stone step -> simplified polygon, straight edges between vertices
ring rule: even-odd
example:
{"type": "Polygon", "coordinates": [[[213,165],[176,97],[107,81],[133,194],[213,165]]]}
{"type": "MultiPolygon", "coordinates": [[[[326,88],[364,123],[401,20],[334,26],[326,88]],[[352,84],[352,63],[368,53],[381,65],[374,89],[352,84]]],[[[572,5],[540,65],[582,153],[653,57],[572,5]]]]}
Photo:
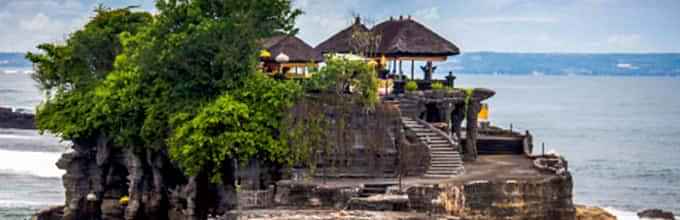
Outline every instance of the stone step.
{"type": "Polygon", "coordinates": [[[443,168],[429,168],[427,172],[425,173],[454,173],[458,172],[462,170],[464,170],[465,169],[461,166],[462,167],[443,168]]]}
{"type": "Polygon", "coordinates": [[[430,155],[432,159],[432,160],[436,160],[453,159],[457,159],[462,157],[458,154],[456,153],[454,154],[434,154],[430,155]]]}
{"type": "Polygon", "coordinates": [[[430,145],[430,150],[433,151],[447,151],[458,152],[457,149],[457,147],[451,146],[434,146],[430,145]]]}
{"type": "Polygon", "coordinates": [[[439,151],[456,152],[457,152],[456,148],[455,148],[451,146],[434,146],[436,147],[430,146],[430,151],[434,151],[432,152],[439,151]]]}
{"type": "Polygon", "coordinates": [[[441,156],[448,155],[455,156],[459,156],[459,153],[454,151],[433,151],[435,152],[431,152],[431,156],[441,156]]]}
{"type": "Polygon", "coordinates": [[[439,157],[447,157],[445,156],[452,157],[461,157],[458,154],[458,152],[448,151],[435,151],[430,153],[430,156],[434,156],[434,158],[439,157]]]}
{"type": "Polygon", "coordinates": [[[431,165],[430,163],[430,168],[443,167],[459,167],[464,164],[462,163],[464,162],[456,161],[452,161],[440,162],[434,163],[434,161],[432,161],[431,165]]]}
{"type": "Polygon", "coordinates": [[[412,127],[425,128],[425,125],[422,125],[418,123],[407,122],[403,122],[406,127],[412,127]]]}
{"type": "MultiPolygon", "coordinates": [[[[447,144],[448,146],[449,142],[449,141],[446,140],[441,137],[431,137],[429,141],[430,144],[447,144]]],[[[425,138],[420,138],[423,139],[425,138]]]]}
{"type": "Polygon", "coordinates": [[[461,158],[451,157],[447,158],[443,157],[434,157],[436,158],[431,158],[433,159],[429,162],[432,163],[453,163],[457,161],[462,161],[461,158]]]}
{"type": "Polygon", "coordinates": [[[438,134],[437,134],[433,132],[416,132],[416,135],[419,136],[423,136],[438,137],[438,134]]]}
{"type": "Polygon", "coordinates": [[[430,174],[426,174],[422,177],[426,178],[435,179],[443,179],[456,177],[459,174],[445,175],[430,174]]]}
{"type": "Polygon", "coordinates": [[[465,172],[463,171],[452,171],[450,172],[435,172],[429,173],[429,172],[425,174],[425,177],[430,178],[450,178],[455,177],[465,172]]]}
{"type": "Polygon", "coordinates": [[[442,143],[432,143],[428,145],[431,147],[429,148],[433,148],[437,149],[435,148],[446,149],[452,149],[450,150],[456,149],[456,147],[450,144],[442,143]]]}
{"type": "MultiPolygon", "coordinates": [[[[443,143],[448,143],[448,141],[443,137],[436,133],[429,131],[431,132],[416,132],[419,133],[428,134],[429,139],[426,140],[433,140],[442,141],[446,141],[443,143]]],[[[422,136],[421,139],[426,137],[422,136]]],[[[439,143],[441,143],[440,141],[439,143]]]]}
{"type": "Polygon", "coordinates": [[[449,172],[431,172],[433,173],[427,172],[424,176],[424,177],[429,178],[448,178],[455,177],[464,173],[464,170],[462,169],[460,170],[456,170],[449,172]]]}
{"type": "Polygon", "coordinates": [[[461,165],[463,164],[462,160],[453,160],[449,161],[431,161],[430,164],[432,166],[452,165],[461,165]]]}

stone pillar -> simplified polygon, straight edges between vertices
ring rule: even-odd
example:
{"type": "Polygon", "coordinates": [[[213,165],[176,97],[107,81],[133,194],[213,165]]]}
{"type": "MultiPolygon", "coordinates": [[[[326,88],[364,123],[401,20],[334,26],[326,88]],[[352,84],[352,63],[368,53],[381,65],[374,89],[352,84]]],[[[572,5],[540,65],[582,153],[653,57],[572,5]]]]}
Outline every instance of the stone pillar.
{"type": "Polygon", "coordinates": [[[478,129],[477,124],[478,118],[478,114],[480,107],[480,102],[476,100],[470,100],[467,107],[466,112],[467,110],[466,119],[467,122],[466,127],[466,151],[464,157],[464,161],[472,161],[476,160],[478,156],[477,149],[477,141],[478,129]]]}
{"type": "Polygon", "coordinates": [[[450,112],[451,131],[458,141],[459,140],[461,139],[461,125],[465,117],[465,112],[466,110],[464,104],[460,103],[456,103],[453,107],[451,113],[450,112]]]}
{"type": "Polygon", "coordinates": [[[411,80],[415,80],[414,76],[415,68],[414,70],[415,64],[414,60],[410,60],[412,61],[411,64],[411,80]]]}

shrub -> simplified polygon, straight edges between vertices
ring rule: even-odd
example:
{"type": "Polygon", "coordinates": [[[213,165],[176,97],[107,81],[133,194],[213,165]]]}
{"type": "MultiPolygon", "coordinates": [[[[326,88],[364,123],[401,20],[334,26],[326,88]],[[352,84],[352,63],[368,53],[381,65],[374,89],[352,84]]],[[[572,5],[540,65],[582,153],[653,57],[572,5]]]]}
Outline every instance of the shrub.
{"type": "Polygon", "coordinates": [[[408,91],[416,91],[418,88],[418,86],[416,82],[414,81],[410,81],[406,83],[405,88],[408,91]]]}
{"type": "Polygon", "coordinates": [[[431,86],[432,90],[442,90],[446,87],[440,82],[434,82],[431,86]]]}

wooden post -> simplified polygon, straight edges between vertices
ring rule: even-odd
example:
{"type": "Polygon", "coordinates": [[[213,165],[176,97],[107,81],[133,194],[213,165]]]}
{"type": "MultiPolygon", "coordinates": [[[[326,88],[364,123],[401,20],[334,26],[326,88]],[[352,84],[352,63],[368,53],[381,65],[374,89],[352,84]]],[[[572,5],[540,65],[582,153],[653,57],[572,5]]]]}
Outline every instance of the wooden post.
{"type": "Polygon", "coordinates": [[[391,70],[392,74],[396,74],[396,60],[393,60],[392,62],[392,66],[391,70]]]}
{"type": "Polygon", "coordinates": [[[477,124],[478,118],[478,114],[480,103],[476,100],[470,100],[467,107],[466,120],[467,121],[466,126],[466,152],[463,158],[467,161],[474,161],[478,158],[477,144],[478,128],[477,124]]]}
{"type": "Polygon", "coordinates": [[[414,65],[414,60],[410,60],[412,61],[411,64],[411,79],[414,80],[415,80],[414,77],[414,70],[415,72],[414,67],[415,63],[414,65]]]}
{"type": "Polygon", "coordinates": [[[402,77],[403,79],[403,73],[402,64],[402,60],[399,60],[399,73],[402,77]]]}

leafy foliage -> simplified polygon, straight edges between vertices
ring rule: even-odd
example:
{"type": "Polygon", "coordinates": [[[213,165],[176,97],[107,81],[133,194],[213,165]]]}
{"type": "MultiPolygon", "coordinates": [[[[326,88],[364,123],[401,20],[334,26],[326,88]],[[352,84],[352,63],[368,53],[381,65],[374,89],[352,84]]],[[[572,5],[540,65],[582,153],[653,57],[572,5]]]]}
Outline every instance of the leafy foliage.
{"type": "Polygon", "coordinates": [[[60,134],[66,139],[90,139],[98,134],[97,130],[105,126],[107,119],[93,108],[100,101],[97,97],[95,88],[99,86],[113,68],[114,57],[118,55],[122,49],[118,36],[123,33],[133,34],[139,32],[143,27],[151,22],[152,18],[150,14],[141,12],[132,12],[128,9],[120,9],[112,10],[101,7],[96,10],[97,14],[83,29],[72,34],[65,44],[42,44],[37,47],[44,52],[40,54],[28,53],[26,57],[36,65],[36,73],[32,76],[44,91],[49,94],[55,93],[37,109],[37,126],[43,131],[49,130],[54,133],[60,134]]]}
{"type": "Polygon", "coordinates": [[[224,94],[215,101],[204,107],[193,118],[187,117],[187,114],[178,114],[172,119],[175,131],[169,141],[171,149],[172,158],[180,163],[190,175],[194,175],[206,167],[212,167],[211,173],[214,180],[219,180],[221,176],[220,170],[223,162],[230,158],[240,158],[244,160],[263,154],[268,155],[270,160],[284,163],[288,152],[287,143],[278,138],[280,125],[286,110],[292,106],[294,102],[301,93],[301,87],[293,81],[278,81],[267,77],[262,74],[256,74],[245,80],[244,86],[224,94]]]}
{"type": "Polygon", "coordinates": [[[100,7],[95,17],[81,30],[71,35],[64,45],[46,44],[39,46],[44,54],[29,54],[28,58],[37,65],[35,79],[43,90],[54,93],[37,110],[37,123],[41,131],[48,131],[77,142],[90,141],[102,136],[114,141],[119,147],[150,148],[160,150],[169,149],[171,155],[190,176],[205,171],[217,182],[222,174],[221,166],[225,161],[235,158],[245,159],[256,156],[276,161],[287,160],[287,144],[280,140],[282,114],[300,94],[302,88],[294,82],[283,82],[270,79],[255,72],[258,45],[256,40],[276,34],[295,32],[294,19],[302,12],[291,8],[289,0],[258,0],[248,1],[226,0],[161,0],[156,2],[159,14],[153,16],[142,12],[133,12],[128,8],[112,10],[100,7]]]}
{"type": "Polygon", "coordinates": [[[433,82],[431,86],[432,90],[441,90],[445,89],[445,86],[440,82],[433,82]]]}
{"type": "Polygon", "coordinates": [[[305,89],[315,91],[329,91],[338,95],[349,94],[358,94],[359,102],[365,106],[372,108],[378,101],[378,82],[377,75],[374,69],[364,61],[358,60],[350,60],[345,58],[335,57],[328,57],[326,60],[326,66],[322,67],[317,74],[314,74],[311,79],[305,82],[305,89]]]}
{"type": "Polygon", "coordinates": [[[408,81],[405,86],[405,89],[408,91],[416,91],[418,88],[418,86],[416,82],[414,81],[408,81]]]}

